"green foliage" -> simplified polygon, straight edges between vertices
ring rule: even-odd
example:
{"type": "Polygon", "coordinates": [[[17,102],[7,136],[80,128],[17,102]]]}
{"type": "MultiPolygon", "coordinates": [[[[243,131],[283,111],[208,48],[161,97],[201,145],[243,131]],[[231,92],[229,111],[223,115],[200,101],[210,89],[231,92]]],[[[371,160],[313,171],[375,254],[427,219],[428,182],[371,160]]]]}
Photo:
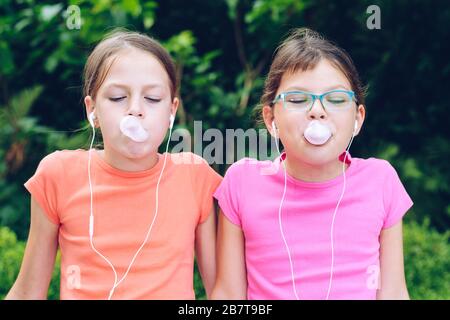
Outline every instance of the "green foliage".
{"type": "Polygon", "coordinates": [[[33,161],[39,160],[47,153],[60,148],[74,147],[88,137],[79,134],[71,138],[46,126],[39,125],[36,117],[29,114],[31,108],[43,90],[43,86],[39,85],[19,92],[8,101],[5,106],[0,107],[0,204],[0,223],[12,227],[22,240],[27,234],[26,226],[29,222],[28,208],[29,204],[23,200],[24,194],[21,188],[21,181],[31,173],[33,169],[26,171],[22,171],[28,156],[34,153],[33,161]]]}
{"type": "Polygon", "coordinates": [[[198,300],[205,300],[206,298],[206,294],[200,274],[198,268],[197,263],[195,263],[194,268],[194,289],[197,301],[198,300]]]}
{"type": "Polygon", "coordinates": [[[54,269],[52,273],[52,277],[49,285],[48,292],[47,296],[49,300],[59,300],[60,296],[60,270],[61,256],[59,250],[58,252],[55,261],[55,265],[54,269]]]}
{"type": "MultiPolygon", "coordinates": [[[[6,227],[0,227],[0,299],[3,299],[6,295],[16,279],[20,269],[25,247],[25,243],[21,241],[18,241],[16,235],[11,230],[6,227]]],[[[52,276],[51,282],[49,286],[48,299],[59,299],[59,279],[60,275],[59,270],[60,257],[58,254],[56,261],[56,266],[52,276]]]]}
{"type": "Polygon", "coordinates": [[[0,297],[2,300],[8,292],[15,280],[18,274],[20,266],[24,251],[24,245],[22,242],[18,242],[15,234],[5,227],[0,227],[0,297]]]}
{"type": "Polygon", "coordinates": [[[406,279],[411,299],[450,299],[450,246],[449,242],[450,232],[441,234],[430,228],[430,224],[427,219],[422,225],[415,222],[405,225],[404,232],[404,246],[406,279]]]}

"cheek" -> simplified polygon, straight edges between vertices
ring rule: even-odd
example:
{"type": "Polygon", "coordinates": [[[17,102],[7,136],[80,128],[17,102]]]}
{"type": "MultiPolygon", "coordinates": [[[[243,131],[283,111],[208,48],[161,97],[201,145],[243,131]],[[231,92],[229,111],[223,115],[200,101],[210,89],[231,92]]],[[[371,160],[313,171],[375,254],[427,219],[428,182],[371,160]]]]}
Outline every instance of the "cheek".
{"type": "Polygon", "coordinates": [[[100,117],[100,122],[101,131],[103,139],[109,141],[119,139],[121,134],[119,125],[122,117],[120,113],[114,111],[110,108],[106,108],[106,106],[102,106],[102,112],[99,117],[100,117]]]}
{"type": "Polygon", "coordinates": [[[294,151],[302,148],[304,141],[302,128],[304,125],[299,120],[289,119],[289,122],[282,123],[282,127],[279,130],[279,137],[285,149],[294,151]]]}
{"type": "Polygon", "coordinates": [[[146,113],[146,118],[145,122],[147,123],[150,130],[162,127],[164,128],[168,127],[169,124],[170,108],[165,106],[164,107],[160,106],[156,108],[150,108],[146,113]]]}
{"type": "Polygon", "coordinates": [[[354,117],[336,117],[336,119],[332,122],[334,123],[334,127],[333,129],[337,134],[338,135],[342,137],[346,137],[351,136],[351,132],[353,132],[354,124],[354,117]]]}
{"type": "Polygon", "coordinates": [[[169,111],[166,110],[160,111],[161,110],[147,114],[147,118],[145,122],[145,126],[150,133],[152,137],[151,138],[154,143],[160,143],[163,141],[169,126],[169,111]]]}
{"type": "Polygon", "coordinates": [[[335,139],[335,146],[339,152],[344,151],[347,147],[351,139],[353,130],[353,124],[347,121],[345,122],[336,124],[336,134],[334,135],[335,139]]]}
{"type": "Polygon", "coordinates": [[[302,137],[303,133],[306,128],[308,124],[308,122],[303,114],[303,117],[299,112],[298,114],[294,113],[292,113],[288,115],[289,118],[283,123],[285,127],[285,134],[287,138],[291,138],[296,140],[302,137]]]}
{"type": "Polygon", "coordinates": [[[103,134],[109,131],[110,125],[110,121],[108,117],[103,114],[97,116],[98,120],[98,123],[103,134]]]}

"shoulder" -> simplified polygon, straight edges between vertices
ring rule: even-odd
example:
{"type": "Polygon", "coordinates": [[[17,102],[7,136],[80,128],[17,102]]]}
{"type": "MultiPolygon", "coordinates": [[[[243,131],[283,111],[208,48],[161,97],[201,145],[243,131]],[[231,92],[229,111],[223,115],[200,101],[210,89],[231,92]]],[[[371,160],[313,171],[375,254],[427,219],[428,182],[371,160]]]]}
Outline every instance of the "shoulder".
{"type": "Polygon", "coordinates": [[[79,158],[88,154],[87,150],[82,149],[70,150],[65,149],[61,150],[57,150],[49,154],[43,158],[43,160],[48,161],[69,161],[75,159],[79,159],[79,158]]]}
{"type": "Polygon", "coordinates": [[[355,158],[358,163],[358,168],[360,172],[364,172],[371,175],[371,176],[380,178],[385,179],[397,175],[396,169],[392,165],[389,161],[382,159],[371,157],[367,159],[355,158]]]}
{"type": "Polygon", "coordinates": [[[171,153],[168,155],[172,164],[176,167],[181,169],[198,170],[204,170],[210,167],[205,159],[200,156],[195,154],[191,152],[181,152],[179,153],[171,153]]]}
{"type": "Polygon", "coordinates": [[[63,149],[65,150],[58,150],[47,156],[48,157],[50,157],[50,160],[56,163],[57,162],[61,165],[63,166],[72,165],[72,166],[79,161],[87,159],[88,154],[88,150],[81,149],[71,150],[63,149]]]}
{"type": "Polygon", "coordinates": [[[194,177],[201,176],[208,176],[215,175],[220,176],[208,163],[205,159],[198,155],[191,152],[181,152],[179,153],[173,153],[169,154],[171,162],[175,168],[179,171],[183,171],[183,172],[187,171],[191,173],[194,177]]]}
{"type": "Polygon", "coordinates": [[[57,150],[45,156],[40,162],[39,166],[42,167],[51,167],[60,166],[64,158],[67,158],[67,154],[73,150],[57,150]]]}
{"type": "Polygon", "coordinates": [[[271,160],[262,161],[252,158],[245,157],[239,160],[231,165],[227,170],[225,176],[229,178],[234,177],[244,177],[248,178],[252,176],[256,176],[265,175],[267,170],[268,171],[272,170],[274,164],[271,160]]]}
{"type": "Polygon", "coordinates": [[[84,159],[87,155],[87,151],[82,149],[78,149],[76,150],[57,150],[45,156],[40,162],[38,168],[39,170],[43,170],[55,173],[65,172],[70,169],[74,167],[74,166],[80,159],[84,159]]]}
{"type": "Polygon", "coordinates": [[[185,165],[202,164],[207,164],[206,160],[200,156],[194,153],[190,152],[181,152],[177,153],[171,153],[169,154],[171,161],[175,164],[185,165]]]}

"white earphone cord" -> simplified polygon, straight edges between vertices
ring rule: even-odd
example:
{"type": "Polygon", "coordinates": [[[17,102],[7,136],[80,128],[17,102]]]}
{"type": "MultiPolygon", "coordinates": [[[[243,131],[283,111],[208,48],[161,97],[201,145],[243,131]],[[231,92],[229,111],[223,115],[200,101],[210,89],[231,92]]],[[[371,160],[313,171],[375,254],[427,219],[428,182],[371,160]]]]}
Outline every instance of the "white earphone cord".
{"type": "MultiPolygon", "coordinates": [[[[294,270],[290,252],[287,242],[285,238],[282,226],[282,217],[281,212],[282,208],[282,204],[284,201],[287,185],[287,177],[285,165],[284,161],[282,161],[283,166],[284,170],[284,188],[278,212],[279,224],[281,235],[286,248],[289,260],[290,266],[292,283],[294,291],[294,295],[298,301],[299,299],[296,289],[295,280],[294,270]]],[[[279,154],[281,158],[281,155],[278,143],[277,138],[275,138],[276,147],[279,154]]]]}
{"type": "MultiPolygon", "coordinates": [[[[328,301],[331,290],[332,279],[333,275],[334,263],[334,245],[333,241],[334,235],[334,224],[336,213],[345,192],[346,184],[345,164],[347,158],[348,152],[355,136],[356,126],[348,146],[345,152],[345,155],[343,161],[343,175],[344,179],[343,188],[332,218],[331,228],[330,232],[331,244],[331,255],[330,278],[326,298],[328,301]]],[[[282,207],[284,200],[286,192],[287,186],[287,176],[286,169],[284,161],[281,159],[282,161],[284,172],[284,188],[282,197],[280,203],[278,215],[279,219],[279,224],[281,235],[287,251],[291,271],[291,275],[293,290],[297,301],[299,298],[296,287],[294,269],[290,251],[289,247],[284,235],[282,224],[282,207]]],[[[275,136],[275,141],[278,153],[281,156],[277,139],[277,136],[275,136]]]]}
{"type": "Polygon", "coordinates": [[[93,197],[91,177],[90,171],[91,165],[91,156],[92,148],[95,137],[95,129],[92,125],[93,133],[93,137],[91,141],[89,152],[88,167],[88,176],[90,191],[90,213],[89,230],[90,244],[93,250],[102,258],[104,259],[111,268],[114,273],[114,284],[109,293],[108,300],[111,300],[112,296],[114,293],[116,287],[125,279],[129,272],[136,258],[140,252],[147,242],[155,221],[158,213],[159,201],[159,186],[166,164],[168,149],[172,132],[172,124],[169,127],[169,136],[167,141],[165,154],[163,166],[160,173],[157,183],[156,189],[155,212],[154,216],[147,233],[145,238],[143,242],[133,257],[125,273],[121,279],[117,281],[118,276],[116,271],[114,267],[110,261],[96,249],[93,243],[94,224],[93,207],[93,197]]]}

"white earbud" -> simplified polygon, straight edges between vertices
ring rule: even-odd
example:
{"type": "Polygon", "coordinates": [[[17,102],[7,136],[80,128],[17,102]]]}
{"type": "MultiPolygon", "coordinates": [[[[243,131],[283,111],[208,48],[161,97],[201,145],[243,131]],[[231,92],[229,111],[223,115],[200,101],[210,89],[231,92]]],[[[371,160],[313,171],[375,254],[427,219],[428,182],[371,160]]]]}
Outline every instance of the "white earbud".
{"type": "Polygon", "coordinates": [[[277,139],[277,130],[278,130],[276,126],[274,121],[272,121],[272,129],[274,136],[275,139],[277,139]]]}
{"type": "Polygon", "coordinates": [[[358,122],[356,119],[354,125],[353,137],[355,137],[356,136],[356,132],[358,128],[358,122]]]}
{"type": "Polygon", "coordinates": [[[94,122],[96,118],[96,117],[94,113],[95,112],[91,112],[88,117],[89,122],[92,127],[95,128],[95,124],[94,122]]]}
{"type": "Polygon", "coordinates": [[[170,114],[169,121],[170,119],[170,124],[169,126],[171,130],[172,128],[174,123],[175,117],[173,114],[170,114]]]}

